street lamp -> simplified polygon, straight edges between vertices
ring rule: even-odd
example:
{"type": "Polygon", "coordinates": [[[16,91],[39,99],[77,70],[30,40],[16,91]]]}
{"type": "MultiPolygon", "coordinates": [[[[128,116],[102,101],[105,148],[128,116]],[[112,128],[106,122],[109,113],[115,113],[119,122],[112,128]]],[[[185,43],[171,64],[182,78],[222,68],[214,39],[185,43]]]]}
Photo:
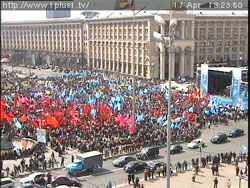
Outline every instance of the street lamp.
{"type": "MultiPolygon", "coordinates": [[[[171,116],[170,112],[171,100],[171,67],[172,69],[171,62],[171,58],[172,58],[171,54],[173,53],[172,47],[173,39],[174,41],[175,32],[177,25],[177,20],[172,18],[172,12],[170,9],[169,33],[169,37],[164,37],[160,34],[155,32],[153,33],[154,37],[155,38],[159,41],[163,42],[164,45],[169,47],[169,60],[168,87],[168,94],[169,92],[168,101],[168,106],[167,125],[167,177],[167,188],[170,188],[170,175],[171,171],[170,166],[170,144],[171,138],[170,140],[171,134],[171,116]]],[[[165,20],[159,16],[155,16],[155,21],[161,24],[166,24],[165,20]]]]}

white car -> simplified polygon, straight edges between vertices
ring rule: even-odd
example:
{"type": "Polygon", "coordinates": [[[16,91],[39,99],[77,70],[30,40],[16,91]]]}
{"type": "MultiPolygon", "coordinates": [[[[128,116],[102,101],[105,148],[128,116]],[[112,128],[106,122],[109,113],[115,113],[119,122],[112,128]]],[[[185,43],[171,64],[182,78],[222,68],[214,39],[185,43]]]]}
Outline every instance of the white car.
{"type": "Polygon", "coordinates": [[[44,173],[39,172],[31,174],[28,176],[28,177],[20,179],[20,182],[23,184],[32,183],[32,181],[38,178],[42,178],[40,177],[45,176],[47,175],[44,173]]]}
{"type": "Polygon", "coordinates": [[[200,146],[203,147],[204,147],[205,143],[206,142],[201,139],[197,139],[195,140],[194,140],[191,142],[187,144],[187,147],[191,149],[199,148],[200,146]]]}
{"type": "Polygon", "coordinates": [[[0,187],[3,188],[14,188],[15,186],[15,181],[13,179],[9,178],[1,178],[0,183],[0,187]]]}

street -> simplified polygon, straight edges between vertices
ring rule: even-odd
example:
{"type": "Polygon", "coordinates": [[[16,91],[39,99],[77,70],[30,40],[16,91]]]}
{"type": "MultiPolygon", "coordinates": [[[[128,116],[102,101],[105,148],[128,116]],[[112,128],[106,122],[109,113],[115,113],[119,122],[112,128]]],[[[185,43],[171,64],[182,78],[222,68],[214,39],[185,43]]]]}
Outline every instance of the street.
{"type": "MultiPolygon", "coordinates": [[[[235,123],[231,120],[228,126],[224,125],[219,125],[216,127],[213,125],[210,130],[206,128],[202,130],[201,139],[205,140],[205,146],[202,150],[202,156],[205,156],[209,154],[214,155],[223,152],[227,152],[231,151],[237,153],[241,151],[243,145],[248,146],[248,138],[247,140],[248,130],[247,121],[242,120],[238,123],[235,123]],[[234,128],[240,128],[244,130],[244,135],[239,137],[233,138],[228,138],[228,141],[226,143],[218,144],[212,144],[210,141],[211,137],[220,132],[225,133],[229,131],[234,128]]],[[[82,187],[86,188],[103,187],[110,179],[114,185],[121,185],[127,183],[127,175],[122,168],[113,167],[112,162],[115,159],[110,159],[105,161],[104,160],[103,168],[99,169],[95,172],[85,172],[77,177],[76,178],[81,181],[82,187]]],[[[200,155],[199,149],[191,149],[193,150],[187,148],[187,143],[183,143],[183,152],[179,154],[171,155],[171,163],[173,164],[177,161],[182,162],[185,160],[189,161],[193,158],[199,157],[200,155]]],[[[160,154],[157,159],[154,159],[154,161],[159,161],[166,162],[166,147],[160,148],[160,154]]],[[[66,169],[58,169],[56,170],[52,170],[51,172],[53,176],[60,175],[67,175],[66,169]]],[[[143,178],[143,173],[138,171],[135,175],[139,177],[139,178],[143,178]]],[[[20,184],[19,179],[21,178],[16,178],[16,184],[18,185],[20,184]]]]}

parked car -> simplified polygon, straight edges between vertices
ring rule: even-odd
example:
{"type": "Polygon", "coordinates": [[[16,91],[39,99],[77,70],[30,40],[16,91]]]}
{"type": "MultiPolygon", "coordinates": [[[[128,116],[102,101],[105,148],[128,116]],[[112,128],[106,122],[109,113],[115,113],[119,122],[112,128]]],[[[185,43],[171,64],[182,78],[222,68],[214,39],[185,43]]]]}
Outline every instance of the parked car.
{"type": "Polygon", "coordinates": [[[46,176],[46,174],[44,173],[39,172],[31,174],[29,176],[24,178],[20,179],[20,182],[23,184],[31,183],[35,181],[33,180],[36,180],[46,176]]]}
{"type": "Polygon", "coordinates": [[[171,146],[170,149],[170,154],[174,154],[182,152],[183,148],[181,145],[173,145],[175,146],[171,146]]]}
{"type": "Polygon", "coordinates": [[[153,162],[148,162],[147,164],[147,168],[151,168],[150,169],[155,171],[157,168],[158,167],[166,165],[166,163],[157,161],[151,161],[153,162]]]}
{"type": "Polygon", "coordinates": [[[226,133],[227,136],[230,137],[235,137],[243,135],[244,131],[244,130],[237,128],[234,129],[226,133]]]}
{"type": "Polygon", "coordinates": [[[42,186],[34,184],[28,183],[29,184],[24,184],[17,187],[18,188],[46,188],[46,186],[42,186]]]}
{"type": "Polygon", "coordinates": [[[125,171],[125,172],[130,173],[136,172],[144,169],[147,167],[147,163],[146,162],[136,161],[132,161],[130,162],[126,165],[123,167],[125,171]]]}
{"type": "Polygon", "coordinates": [[[63,71],[65,72],[63,73],[69,73],[71,71],[67,69],[63,71]]]}
{"type": "Polygon", "coordinates": [[[201,147],[199,146],[204,147],[205,145],[205,141],[204,141],[201,139],[196,139],[187,144],[187,147],[191,149],[195,149],[201,147]]]}
{"type": "Polygon", "coordinates": [[[227,135],[224,133],[219,133],[213,137],[210,141],[212,142],[210,143],[217,143],[218,144],[226,141],[227,139],[227,135]]]}
{"type": "Polygon", "coordinates": [[[13,179],[9,178],[0,178],[0,187],[3,188],[14,188],[15,186],[15,181],[13,179]]]}
{"type": "Polygon", "coordinates": [[[153,158],[159,155],[159,147],[148,147],[150,148],[145,148],[140,151],[140,152],[136,154],[136,158],[138,159],[145,160],[151,158],[153,158]]]}
{"type": "Polygon", "coordinates": [[[73,179],[63,175],[58,175],[60,176],[57,176],[53,179],[51,184],[53,188],[54,187],[58,185],[62,185],[75,186],[80,186],[80,181],[79,181],[75,179],[73,179]]]}
{"type": "Polygon", "coordinates": [[[135,161],[136,159],[136,158],[129,156],[123,156],[119,157],[119,158],[114,160],[112,164],[117,167],[122,167],[128,163],[132,161],[135,161]]]}

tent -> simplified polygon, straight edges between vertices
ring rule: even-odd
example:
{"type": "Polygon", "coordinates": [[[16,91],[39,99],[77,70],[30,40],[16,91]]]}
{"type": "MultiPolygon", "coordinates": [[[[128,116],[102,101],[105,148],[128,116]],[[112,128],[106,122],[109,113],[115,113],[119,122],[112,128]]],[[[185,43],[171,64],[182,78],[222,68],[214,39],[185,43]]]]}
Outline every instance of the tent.
{"type": "Polygon", "coordinates": [[[10,59],[5,57],[3,58],[1,58],[1,63],[9,63],[10,61],[10,59]]]}

